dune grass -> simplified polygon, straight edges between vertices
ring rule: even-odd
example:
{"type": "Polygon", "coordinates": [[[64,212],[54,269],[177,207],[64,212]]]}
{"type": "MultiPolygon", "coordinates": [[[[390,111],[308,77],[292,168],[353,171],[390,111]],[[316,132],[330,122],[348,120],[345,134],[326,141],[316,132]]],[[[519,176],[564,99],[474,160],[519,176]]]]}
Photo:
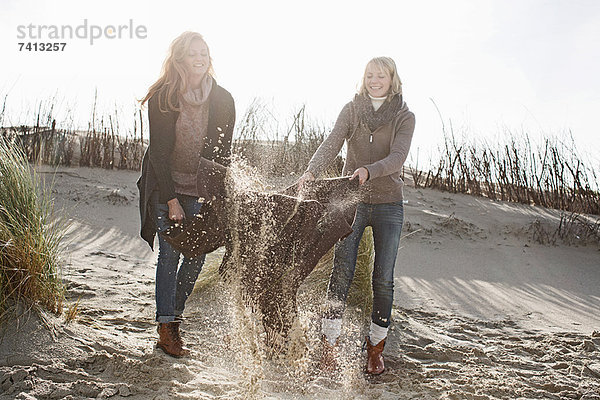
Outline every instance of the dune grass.
{"type": "MultiPolygon", "coordinates": [[[[309,117],[306,112],[306,106],[302,105],[291,114],[290,118],[283,122],[277,119],[266,104],[256,98],[249,106],[236,125],[235,139],[233,145],[233,152],[257,169],[261,175],[271,177],[278,177],[302,174],[311,157],[324,139],[331,128],[309,117]]],[[[339,174],[343,163],[341,157],[337,157],[334,161],[330,172],[339,174]]]]}
{"type": "Polygon", "coordinates": [[[579,151],[572,136],[554,137],[544,137],[540,140],[533,140],[527,132],[516,134],[508,132],[495,144],[480,138],[466,137],[458,138],[453,131],[444,131],[444,144],[436,161],[429,161],[429,171],[419,170],[418,161],[408,168],[415,187],[421,187],[485,197],[494,200],[506,201],[561,210],[560,222],[551,226],[538,221],[530,228],[533,240],[545,244],[585,245],[589,244],[600,245],[600,184],[598,180],[598,169],[586,154],[579,151]]]}
{"type": "Polygon", "coordinates": [[[437,160],[429,163],[431,167],[427,172],[420,170],[417,164],[413,166],[411,174],[416,187],[426,187],[446,191],[487,197],[493,200],[516,202],[583,214],[600,215],[600,189],[598,179],[598,171],[584,154],[578,150],[573,138],[568,135],[561,138],[546,137],[536,143],[526,131],[516,135],[508,131],[498,143],[491,143],[483,139],[458,137],[452,132],[444,131],[444,143],[437,160]]]}
{"type": "Polygon", "coordinates": [[[66,226],[53,218],[53,208],[49,191],[45,188],[39,175],[31,171],[26,155],[19,146],[9,142],[4,136],[0,136],[0,317],[4,316],[10,305],[20,303],[29,307],[38,306],[56,313],[61,313],[64,299],[64,289],[60,276],[61,245],[66,226]]]}
{"type": "Polygon", "coordinates": [[[5,96],[3,108],[0,112],[0,134],[18,143],[30,162],[40,162],[51,165],[98,167],[108,169],[120,169],[139,170],[147,142],[143,135],[146,129],[145,118],[141,109],[136,109],[132,117],[125,117],[116,106],[112,112],[100,114],[97,110],[98,95],[97,90],[94,95],[94,102],[91,111],[91,118],[86,129],[74,129],[72,121],[66,120],[57,123],[57,119],[68,117],[72,110],[68,110],[66,114],[58,112],[57,98],[51,98],[40,102],[33,112],[29,109],[24,113],[27,117],[23,120],[19,118],[5,118],[7,96],[5,96]],[[16,121],[9,126],[3,126],[5,119],[16,121]],[[133,122],[126,125],[126,119],[133,122]]]}

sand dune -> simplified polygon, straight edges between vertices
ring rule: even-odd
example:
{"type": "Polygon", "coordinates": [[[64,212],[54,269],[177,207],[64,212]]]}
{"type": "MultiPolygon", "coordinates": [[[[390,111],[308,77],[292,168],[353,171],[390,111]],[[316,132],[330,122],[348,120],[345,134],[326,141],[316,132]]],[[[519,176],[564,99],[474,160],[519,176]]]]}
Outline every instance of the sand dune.
{"type": "MultiPolygon", "coordinates": [[[[69,302],[79,301],[79,313],[75,321],[66,324],[63,317],[24,312],[2,328],[0,346],[0,399],[77,399],[102,398],[158,399],[267,398],[300,399],[324,398],[395,399],[505,399],[524,398],[600,400],[600,250],[597,245],[543,245],[533,240],[535,228],[555,229],[561,217],[557,211],[420,189],[406,188],[405,227],[395,274],[395,301],[392,327],[385,353],[388,369],[381,377],[369,379],[361,372],[364,355],[360,349],[367,322],[361,312],[349,309],[344,324],[343,372],[337,377],[322,376],[317,369],[318,334],[316,305],[301,300],[298,320],[284,354],[269,355],[262,345],[260,324],[224,282],[197,288],[188,301],[183,337],[193,350],[190,359],[176,360],[155,349],[154,298],[154,255],[138,236],[136,172],[78,168],[58,168],[53,191],[56,204],[71,220],[68,251],[63,273],[69,302]]],[[[210,254],[205,271],[217,267],[221,253],[210,254]]],[[[50,179],[55,169],[40,167],[50,179]]]]}

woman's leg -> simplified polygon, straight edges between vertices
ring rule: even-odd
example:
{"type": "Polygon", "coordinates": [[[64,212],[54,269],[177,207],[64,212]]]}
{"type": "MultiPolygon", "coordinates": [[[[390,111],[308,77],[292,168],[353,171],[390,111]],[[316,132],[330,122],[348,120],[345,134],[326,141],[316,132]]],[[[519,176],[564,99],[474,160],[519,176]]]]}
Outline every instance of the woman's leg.
{"type": "Polygon", "coordinates": [[[366,342],[367,354],[366,373],[374,375],[378,375],[384,372],[385,368],[383,353],[389,327],[393,300],[394,270],[403,221],[403,203],[399,202],[374,205],[372,221],[375,255],[372,283],[373,289],[373,303],[372,320],[369,335],[366,342]]]}
{"type": "Polygon", "coordinates": [[[334,265],[330,277],[327,292],[328,309],[322,320],[322,350],[320,367],[323,371],[334,372],[337,368],[336,343],[341,333],[342,317],[348,292],[353,279],[356,265],[359,244],[365,228],[368,222],[369,206],[359,202],[352,227],[353,232],[347,237],[336,244],[334,252],[334,265]]]}
{"type": "Polygon", "coordinates": [[[151,197],[152,216],[157,227],[159,247],[155,286],[156,312],[156,321],[163,323],[171,322],[175,320],[175,296],[177,273],[177,268],[179,261],[180,253],[161,237],[160,232],[164,231],[170,227],[172,222],[169,218],[167,204],[159,203],[159,192],[154,192],[151,197]]]}
{"type": "Polygon", "coordinates": [[[394,271],[403,222],[403,202],[399,202],[374,205],[374,210],[372,216],[372,226],[374,242],[375,257],[372,281],[373,289],[373,301],[372,322],[378,326],[386,329],[390,324],[390,318],[393,301],[394,271]]]}
{"type": "Polygon", "coordinates": [[[353,279],[356,265],[359,244],[365,228],[368,223],[369,205],[359,203],[352,227],[353,231],[349,236],[336,244],[334,256],[334,263],[327,290],[328,310],[323,320],[323,332],[333,344],[339,335],[341,327],[341,320],[348,292],[353,279]]]}
{"type": "MultiPolygon", "coordinates": [[[[205,255],[192,258],[183,257],[182,263],[177,273],[177,284],[175,292],[175,307],[174,312],[176,316],[181,316],[184,310],[186,301],[193,290],[195,283],[205,261],[205,255]]],[[[179,199],[187,219],[190,220],[201,210],[202,203],[198,202],[197,198],[190,196],[178,195],[179,199]]]]}

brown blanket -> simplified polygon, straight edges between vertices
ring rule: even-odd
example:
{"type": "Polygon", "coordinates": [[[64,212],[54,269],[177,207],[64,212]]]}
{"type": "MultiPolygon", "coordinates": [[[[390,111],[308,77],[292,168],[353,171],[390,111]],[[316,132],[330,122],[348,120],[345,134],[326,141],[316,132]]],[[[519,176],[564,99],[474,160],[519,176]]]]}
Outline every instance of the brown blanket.
{"type": "Polygon", "coordinates": [[[270,340],[277,333],[285,337],[294,320],[296,309],[296,293],[300,285],[314,268],[322,256],[339,240],[352,232],[351,226],[356,204],[358,181],[341,178],[309,182],[303,192],[303,199],[287,195],[296,193],[296,185],[286,189],[283,194],[225,191],[225,169],[200,168],[198,176],[199,184],[204,186],[207,202],[196,217],[182,228],[169,231],[163,236],[186,256],[195,256],[210,252],[221,246],[226,246],[226,253],[220,268],[220,273],[231,281],[239,281],[245,298],[262,316],[263,324],[270,340]]]}

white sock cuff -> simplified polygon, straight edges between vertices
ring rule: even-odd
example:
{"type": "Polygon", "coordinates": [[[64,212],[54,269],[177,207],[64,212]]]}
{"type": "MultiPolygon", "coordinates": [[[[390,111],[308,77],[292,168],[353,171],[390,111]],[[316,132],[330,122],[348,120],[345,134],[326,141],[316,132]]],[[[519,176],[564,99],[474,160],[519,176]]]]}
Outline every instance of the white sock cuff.
{"type": "Polygon", "coordinates": [[[387,337],[388,329],[387,327],[382,327],[378,325],[373,322],[371,322],[369,336],[371,344],[376,345],[380,343],[381,341],[387,337]]]}
{"type": "Polygon", "coordinates": [[[341,333],[341,329],[342,319],[332,319],[322,318],[322,332],[326,337],[328,341],[333,346],[341,333]]]}

